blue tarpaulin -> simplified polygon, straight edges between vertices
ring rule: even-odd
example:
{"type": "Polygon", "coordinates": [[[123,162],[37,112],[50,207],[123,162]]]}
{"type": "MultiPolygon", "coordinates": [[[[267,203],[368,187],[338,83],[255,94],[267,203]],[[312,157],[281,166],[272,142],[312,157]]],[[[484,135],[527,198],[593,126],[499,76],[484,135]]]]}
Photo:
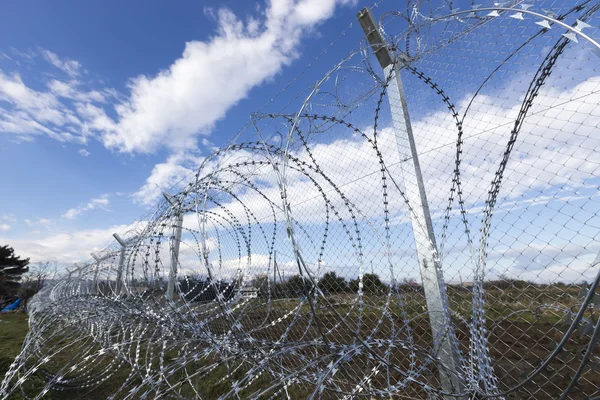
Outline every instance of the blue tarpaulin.
{"type": "Polygon", "coordinates": [[[4,308],[1,312],[13,311],[17,309],[19,307],[21,300],[22,299],[17,299],[16,301],[9,305],[4,308]]]}

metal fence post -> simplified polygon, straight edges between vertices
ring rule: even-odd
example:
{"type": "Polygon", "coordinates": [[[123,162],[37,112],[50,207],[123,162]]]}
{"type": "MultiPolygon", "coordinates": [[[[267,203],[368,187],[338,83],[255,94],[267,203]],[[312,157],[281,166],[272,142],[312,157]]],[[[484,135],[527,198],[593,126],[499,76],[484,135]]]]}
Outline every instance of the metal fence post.
{"type": "Polygon", "coordinates": [[[390,77],[388,93],[398,153],[405,186],[405,194],[412,210],[410,214],[415,241],[433,338],[438,357],[440,361],[439,372],[443,390],[450,393],[464,393],[463,376],[461,372],[458,343],[451,325],[449,305],[444,281],[437,257],[437,250],[434,232],[414,138],[400,73],[401,64],[394,62],[387,45],[368,7],[364,7],[356,16],[385,74],[385,78],[390,77]]]}
{"type": "Polygon", "coordinates": [[[98,277],[101,259],[94,253],[90,253],[92,257],[95,261],[94,268],[94,272],[93,285],[95,289],[95,294],[98,294],[99,292],[98,277]]]}
{"type": "Polygon", "coordinates": [[[184,213],[182,209],[178,216],[177,224],[174,230],[174,234],[171,238],[172,242],[171,247],[171,266],[169,274],[169,279],[167,289],[167,300],[173,300],[174,296],[175,283],[177,278],[177,274],[179,253],[181,238],[183,223],[184,213]]]}
{"type": "Polygon", "coordinates": [[[123,241],[117,233],[114,233],[113,236],[119,243],[121,246],[119,262],[117,273],[116,284],[116,293],[120,296],[122,289],[122,276],[124,267],[126,243],[123,241]]]}

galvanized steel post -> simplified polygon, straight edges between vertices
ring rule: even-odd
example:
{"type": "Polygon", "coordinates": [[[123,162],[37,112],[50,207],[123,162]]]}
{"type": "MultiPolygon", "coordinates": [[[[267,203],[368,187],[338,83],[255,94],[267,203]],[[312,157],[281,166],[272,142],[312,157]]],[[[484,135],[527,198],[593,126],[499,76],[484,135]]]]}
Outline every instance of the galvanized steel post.
{"type": "Polygon", "coordinates": [[[463,376],[461,370],[458,345],[450,319],[449,304],[442,272],[439,263],[434,232],[409,114],[401,77],[400,70],[406,60],[401,53],[395,61],[368,8],[364,8],[357,16],[359,22],[389,82],[387,89],[400,164],[405,187],[405,194],[410,207],[410,214],[423,285],[434,342],[434,348],[440,361],[439,372],[443,390],[456,395],[447,398],[455,398],[457,394],[464,392],[463,376]]]}
{"type": "Polygon", "coordinates": [[[117,273],[116,284],[116,291],[117,295],[120,295],[123,287],[122,282],[122,278],[125,260],[125,256],[126,244],[120,237],[117,233],[114,233],[113,236],[119,243],[121,245],[119,261],[117,273]]]}
{"type": "Polygon", "coordinates": [[[177,224],[174,228],[174,234],[171,238],[171,264],[167,289],[167,300],[174,300],[175,283],[177,278],[177,274],[179,254],[183,222],[184,213],[182,209],[178,215],[177,224]]]}

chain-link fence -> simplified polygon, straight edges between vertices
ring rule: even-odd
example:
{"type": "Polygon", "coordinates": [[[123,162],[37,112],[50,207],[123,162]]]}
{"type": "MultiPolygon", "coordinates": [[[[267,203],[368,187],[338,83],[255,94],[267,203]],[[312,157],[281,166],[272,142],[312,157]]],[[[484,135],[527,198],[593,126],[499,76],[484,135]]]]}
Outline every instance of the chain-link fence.
{"type": "Polygon", "coordinates": [[[104,251],[31,300],[31,333],[4,380],[0,394],[21,393],[38,398],[63,391],[73,398],[95,390],[117,398],[600,398],[599,298],[600,260],[600,87],[597,2],[538,1],[488,6],[411,4],[402,11],[362,10],[353,29],[363,29],[366,39],[297,101],[252,115],[250,124],[231,144],[206,158],[193,177],[165,197],[154,213],[104,251]]]}

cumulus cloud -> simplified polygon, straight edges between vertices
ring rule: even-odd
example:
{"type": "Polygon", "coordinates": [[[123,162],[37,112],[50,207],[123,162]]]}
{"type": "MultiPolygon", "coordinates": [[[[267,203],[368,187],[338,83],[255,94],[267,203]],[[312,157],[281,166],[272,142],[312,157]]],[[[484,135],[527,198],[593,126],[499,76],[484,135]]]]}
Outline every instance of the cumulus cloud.
{"type": "MultiPolygon", "coordinates": [[[[171,66],[153,76],[141,75],[130,80],[128,95],[122,96],[112,89],[86,90],[81,78],[84,71],[79,62],[59,56],[51,51],[42,49],[36,52],[17,53],[17,57],[30,60],[40,57],[66,74],[68,79],[54,77],[46,82],[47,91],[35,90],[25,84],[20,74],[7,75],[0,71],[0,100],[10,103],[12,107],[0,107],[0,132],[14,134],[20,141],[31,140],[33,135],[45,135],[63,142],[72,141],[86,143],[89,137],[96,136],[108,147],[124,152],[151,152],[164,147],[171,149],[172,155],[163,163],[156,164],[147,180],[133,198],[144,203],[153,203],[161,191],[156,187],[167,188],[198,166],[189,154],[181,154],[197,147],[197,138],[209,134],[216,121],[222,118],[231,107],[247,96],[251,89],[272,78],[299,56],[297,49],[302,38],[319,24],[332,17],[337,7],[354,3],[354,0],[268,0],[263,9],[258,8],[255,17],[240,16],[225,8],[207,11],[207,16],[215,19],[216,33],[208,40],[187,42],[182,56],[173,62],[171,66]],[[116,118],[109,117],[105,109],[109,98],[115,101],[116,118]]],[[[201,140],[202,145],[213,148],[209,141],[201,140]]],[[[86,155],[87,150],[80,150],[79,154],[86,155]]]]}
{"type": "MultiPolygon", "coordinates": [[[[44,59],[70,76],[68,80],[52,79],[47,82],[48,92],[36,91],[27,86],[18,74],[8,76],[0,72],[0,99],[12,104],[19,112],[0,108],[0,131],[23,135],[44,134],[61,141],[79,141],[84,143],[90,135],[97,134],[106,146],[126,152],[151,152],[165,146],[174,152],[164,163],[157,164],[134,198],[155,200],[159,191],[155,186],[168,187],[198,165],[187,155],[181,155],[184,148],[195,148],[197,136],[208,134],[216,121],[223,117],[228,109],[247,96],[251,89],[271,78],[298,57],[297,47],[303,36],[317,25],[332,16],[337,6],[351,4],[353,0],[270,0],[260,17],[243,19],[225,7],[211,12],[217,23],[216,34],[206,41],[188,41],[181,57],[155,76],[138,76],[129,83],[130,94],[116,104],[117,118],[112,120],[98,104],[116,96],[110,89],[82,91],[79,79],[83,68],[77,61],[61,58],[49,50],[40,50],[44,59]],[[75,102],[72,106],[64,100],[75,102]]],[[[209,142],[204,139],[203,144],[208,147],[209,142]]]]}
{"type": "Polygon", "coordinates": [[[197,135],[209,133],[215,122],[224,116],[228,109],[247,96],[251,89],[276,75],[285,66],[298,57],[297,47],[303,35],[316,25],[331,17],[338,5],[349,4],[352,0],[272,0],[268,2],[263,19],[251,19],[245,22],[228,9],[222,8],[214,12],[217,24],[217,32],[209,41],[188,41],[182,56],[167,69],[153,77],[139,76],[133,79],[130,84],[131,95],[127,101],[117,106],[118,122],[114,130],[105,132],[103,139],[106,146],[129,152],[150,152],[162,146],[179,149],[195,144],[197,135]]]}
{"type": "Polygon", "coordinates": [[[170,189],[184,178],[193,174],[195,168],[198,164],[198,160],[193,157],[187,156],[182,153],[172,155],[163,163],[156,164],[144,185],[131,196],[136,202],[147,206],[154,205],[161,196],[162,192],[170,189]]]}
{"type": "Polygon", "coordinates": [[[80,205],[77,207],[70,209],[62,216],[69,219],[73,219],[82,214],[88,211],[96,209],[102,209],[108,211],[108,207],[110,203],[109,196],[108,194],[104,194],[99,197],[92,199],[87,203],[80,205]]]}
{"type": "Polygon", "coordinates": [[[132,228],[133,225],[117,225],[106,228],[84,230],[68,233],[57,233],[35,239],[29,238],[23,239],[7,238],[0,238],[0,242],[10,244],[20,256],[31,258],[32,262],[41,262],[49,260],[55,260],[61,264],[65,265],[84,260],[90,260],[90,252],[97,251],[106,247],[106,245],[113,242],[111,239],[114,232],[125,232],[132,228]]]}
{"type": "MultiPolygon", "coordinates": [[[[242,19],[225,8],[212,12],[217,24],[217,33],[209,40],[188,42],[181,57],[166,69],[153,76],[139,76],[131,80],[128,95],[118,101],[116,119],[108,117],[103,107],[107,91],[80,91],[77,82],[55,80],[48,83],[48,92],[37,92],[27,87],[18,75],[0,75],[0,101],[11,104],[14,112],[0,114],[0,129],[22,132],[31,131],[57,138],[70,138],[58,128],[72,125],[80,127],[83,137],[95,131],[106,146],[124,152],[152,152],[165,146],[172,152],[165,162],[157,164],[143,186],[132,197],[142,204],[153,204],[162,192],[193,173],[202,160],[184,149],[195,149],[198,139],[206,148],[211,143],[204,138],[233,105],[246,97],[253,88],[272,78],[298,57],[298,43],[313,27],[332,15],[337,6],[349,2],[342,0],[271,0],[260,18],[242,19]],[[72,110],[62,106],[64,98],[75,103],[72,110]]],[[[508,165],[497,210],[522,217],[509,225],[510,218],[500,215],[499,225],[507,233],[518,233],[522,246],[536,250],[515,262],[517,255],[506,251],[497,258],[501,261],[511,261],[522,268],[546,247],[533,243],[522,215],[537,215],[545,228],[552,225],[539,216],[539,209],[557,200],[564,202],[585,200],[593,204],[592,197],[568,196],[595,185],[588,180],[598,171],[598,163],[592,161],[600,146],[593,134],[600,125],[598,79],[569,81],[570,87],[549,80],[536,99],[508,165]]],[[[337,238],[349,236],[334,219],[339,218],[344,223],[354,216],[373,233],[369,238],[373,243],[385,236],[381,224],[385,200],[392,225],[408,224],[407,207],[398,190],[404,190],[401,165],[391,128],[379,130],[379,143],[390,174],[400,184],[398,189],[388,180],[388,198],[383,197],[379,166],[371,145],[350,131],[334,132],[337,136],[311,138],[311,154],[295,147],[291,153],[309,165],[316,165],[327,174],[327,179],[311,171],[318,187],[297,169],[287,170],[288,196],[296,222],[312,229],[307,234],[302,233],[304,249],[314,247],[312,232],[318,237],[326,217],[331,218],[330,235],[337,238]],[[353,216],[347,209],[347,203],[356,208],[353,216]],[[331,202],[324,203],[322,188],[331,202]]],[[[521,106],[518,96],[523,93],[523,77],[518,76],[508,95],[482,91],[474,103],[463,126],[466,135],[461,167],[464,199],[472,232],[478,231],[482,210],[514,120],[521,106]]],[[[413,124],[431,210],[439,229],[450,192],[454,162],[456,131],[451,114],[432,105],[439,101],[434,92],[419,85],[415,91],[407,91],[412,98],[413,124]]],[[[216,206],[211,210],[221,222],[237,218],[243,226],[250,225],[248,210],[257,218],[271,219],[269,202],[240,182],[232,190],[238,198],[220,192],[220,199],[231,215],[216,206]]],[[[281,195],[272,169],[243,170],[274,205],[281,205],[281,195]]],[[[459,87],[461,95],[451,98],[461,115],[472,97],[467,87],[459,87]]],[[[563,205],[559,214],[565,215],[575,208],[581,212],[570,229],[590,224],[581,208],[563,205]]],[[[70,218],[103,205],[92,201],[67,211],[64,216],[70,218]]],[[[538,269],[549,269],[557,265],[558,255],[538,258],[538,269]]],[[[349,79],[345,83],[353,86],[329,91],[356,90],[355,80],[349,79]]],[[[230,260],[245,261],[232,255],[240,247],[231,245],[230,260]]],[[[588,243],[578,243],[574,252],[589,248],[588,243]]],[[[457,255],[453,262],[463,267],[466,261],[457,255]]],[[[407,228],[396,241],[411,237],[407,228]]],[[[252,160],[252,156],[238,152],[239,159],[252,160]]],[[[60,237],[63,241],[77,239],[75,235],[60,237]]],[[[350,243],[341,241],[339,246],[351,249],[350,243]]],[[[440,78],[457,86],[453,78],[440,78]]],[[[31,242],[33,246],[44,246],[46,242],[31,242]]],[[[278,209],[277,217],[280,222],[283,214],[278,209]]],[[[233,178],[221,172],[220,178],[233,178]]]]}
{"type": "Polygon", "coordinates": [[[89,156],[90,154],[91,153],[86,150],[88,149],[83,148],[78,151],[79,154],[85,157],[89,156]]]}
{"type": "MultiPolygon", "coordinates": [[[[600,101],[600,77],[591,77],[568,89],[557,89],[556,82],[541,90],[523,126],[507,167],[493,217],[487,269],[495,276],[510,269],[536,280],[580,279],[595,251],[600,217],[597,212],[598,162],[594,156],[600,148],[600,142],[595,134],[600,123],[600,115],[596,106],[600,101]],[[559,274],[577,264],[577,272],[559,274]]],[[[304,162],[303,167],[315,181],[308,179],[292,160],[286,174],[288,199],[295,222],[297,237],[308,261],[315,259],[321,234],[329,236],[324,259],[341,263],[357,263],[351,254],[353,232],[346,232],[342,224],[351,224],[353,216],[357,219],[365,246],[364,253],[382,250],[373,260],[380,263],[386,248],[379,243],[387,235],[383,230],[384,203],[393,227],[392,247],[400,259],[394,267],[417,275],[408,208],[398,189],[405,190],[394,132],[389,128],[379,129],[379,147],[390,173],[386,182],[388,197],[384,198],[380,167],[374,149],[365,139],[340,126],[334,126],[324,135],[314,134],[311,138],[311,152],[295,147],[291,154],[304,162]],[[328,178],[322,176],[307,166],[318,167],[328,178]],[[328,232],[324,231],[325,222],[329,219],[328,232]],[[392,177],[399,184],[398,188],[390,181],[392,177]],[[347,210],[350,203],[354,216],[347,210]]],[[[479,244],[482,215],[493,179],[502,159],[510,131],[521,106],[517,98],[500,104],[488,95],[479,95],[463,125],[466,136],[461,157],[462,192],[468,226],[476,248],[479,244]]],[[[233,231],[239,223],[249,231],[255,223],[254,217],[265,224],[272,220],[270,204],[275,206],[277,220],[282,221],[281,197],[273,169],[250,164],[267,158],[235,150],[230,156],[249,165],[234,167],[262,190],[262,195],[251,190],[242,179],[227,171],[219,172],[214,178],[224,184],[229,192],[214,184],[209,192],[219,203],[209,201],[208,207],[216,229],[221,222],[233,231]]],[[[450,112],[433,110],[414,117],[413,125],[427,192],[436,232],[440,236],[453,178],[456,132],[450,112]]],[[[450,215],[444,268],[452,280],[472,266],[456,198],[450,215]]],[[[267,250],[270,238],[262,239],[260,231],[252,234],[252,251],[267,250]]],[[[221,248],[225,259],[232,257],[240,245],[223,241],[221,248]]],[[[459,112],[468,106],[469,94],[453,100],[459,112]]],[[[185,220],[199,231],[201,221],[190,217],[185,220]]],[[[212,168],[200,172],[201,177],[213,173],[212,168]]],[[[297,125],[304,130],[308,124],[302,120],[297,125]]]]}
{"type": "MultiPolygon", "coordinates": [[[[309,0],[291,1],[273,0],[268,3],[264,19],[251,19],[245,22],[224,7],[213,13],[217,23],[217,34],[208,41],[196,41],[188,42],[181,58],[175,61],[171,66],[154,77],[139,76],[130,83],[131,97],[116,108],[120,118],[115,125],[105,127],[104,142],[106,146],[129,152],[150,152],[162,146],[170,147],[174,153],[164,162],[156,164],[146,182],[133,196],[137,202],[148,205],[154,204],[163,190],[169,189],[184,177],[190,175],[199,164],[198,159],[185,153],[182,148],[196,148],[196,136],[208,134],[215,122],[224,116],[228,109],[247,96],[252,88],[273,77],[298,56],[296,49],[303,35],[316,25],[331,17],[337,6],[353,3],[349,0],[329,0],[321,1],[309,0]]],[[[212,147],[204,137],[201,143],[206,147],[212,147]]]]}
{"type": "Polygon", "coordinates": [[[11,226],[7,224],[0,224],[0,231],[7,231],[11,229],[11,226]]]}

